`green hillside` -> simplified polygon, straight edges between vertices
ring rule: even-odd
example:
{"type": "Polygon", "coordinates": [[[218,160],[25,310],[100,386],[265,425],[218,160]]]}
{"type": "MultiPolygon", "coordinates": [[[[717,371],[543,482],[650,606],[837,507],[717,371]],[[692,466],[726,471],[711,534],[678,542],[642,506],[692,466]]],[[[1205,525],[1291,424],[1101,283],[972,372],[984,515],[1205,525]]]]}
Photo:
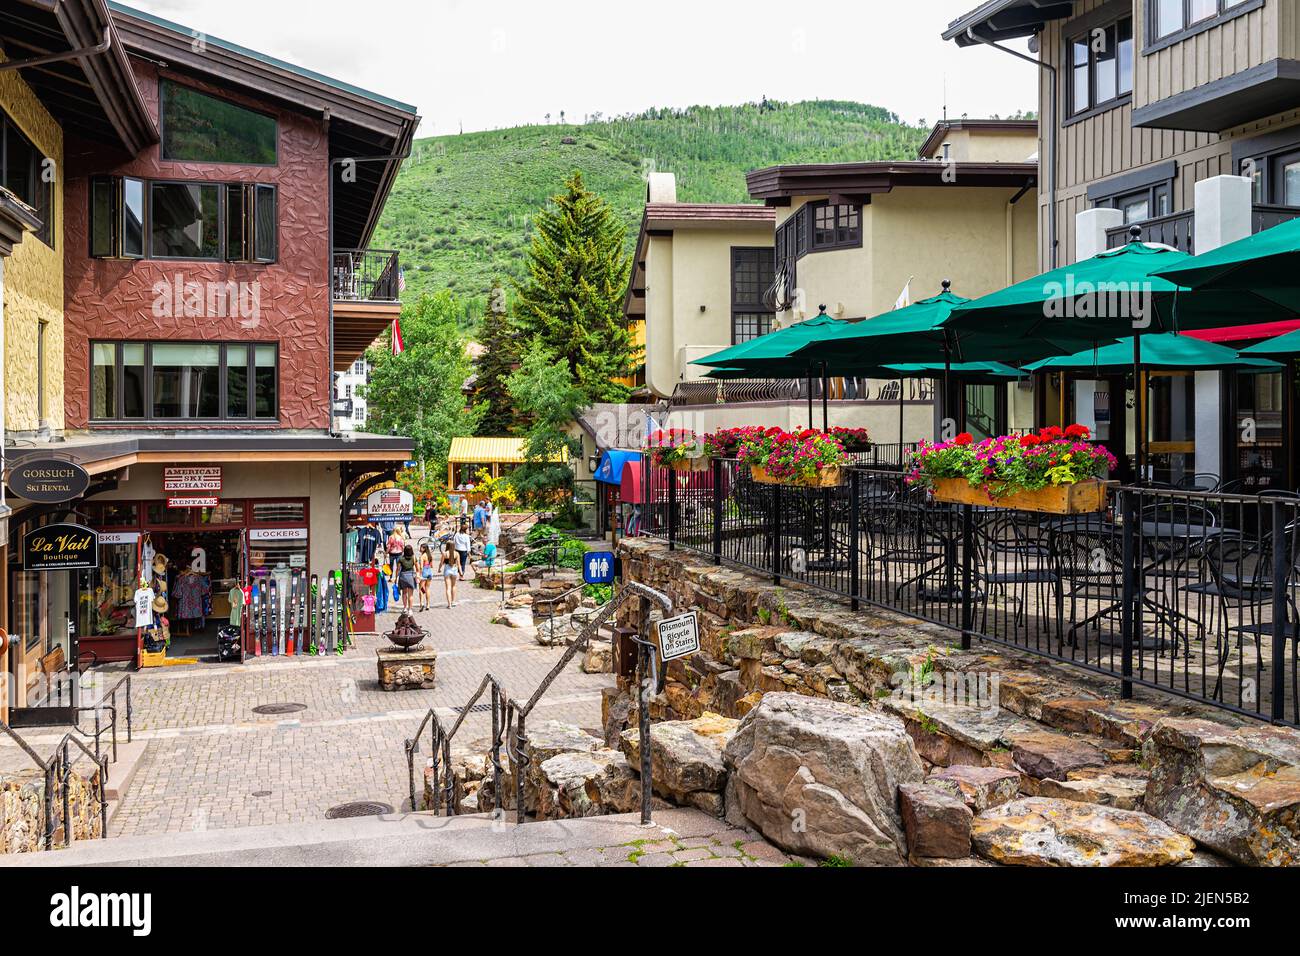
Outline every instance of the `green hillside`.
{"type": "Polygon", "coordinates": [[[574,169],[582,169],[587,185],[608,200],[627,225],[631,244],[640,223],[647,170],[675,172],[682,202],[746,202],[745,172],[777,163],[864,161],[913,158],[929,130],[905,125],[885,109],[851,102],[817,101],[788,104],[767,101],[735,107],[694,107],[684,110],[653,110],[637,115],[582,124],[531,126],[418,140],[397,181],[372,245],[400,250],[407,274],[407,297],[447,286],[466,299],[481,300],[494,276],[520,276],[531,235],[531,219],[574,169]]]}

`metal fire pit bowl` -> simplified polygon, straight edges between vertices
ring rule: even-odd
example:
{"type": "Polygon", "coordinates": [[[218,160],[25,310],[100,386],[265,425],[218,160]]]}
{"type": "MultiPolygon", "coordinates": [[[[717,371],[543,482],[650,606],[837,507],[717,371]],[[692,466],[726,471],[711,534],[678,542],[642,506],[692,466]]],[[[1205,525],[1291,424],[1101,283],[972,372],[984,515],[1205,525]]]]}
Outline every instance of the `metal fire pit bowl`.
{"type": "Polygon", "coordinates": [[[403,614],[398,619],[393,630],[385,633],[384,637],[394,645],[406,651],[411,651],[423,643],[429,636],[429,632],[418,626],[414,619],[407,614],[403,614]]]}

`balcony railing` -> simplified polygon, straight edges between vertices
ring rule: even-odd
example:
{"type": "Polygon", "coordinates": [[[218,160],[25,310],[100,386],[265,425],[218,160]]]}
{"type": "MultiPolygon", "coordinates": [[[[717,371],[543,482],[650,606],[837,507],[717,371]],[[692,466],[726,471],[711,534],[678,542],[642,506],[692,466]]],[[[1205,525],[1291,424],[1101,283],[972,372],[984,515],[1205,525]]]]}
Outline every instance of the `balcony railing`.
{"type": "MultiPolygon", "coordinates": [[[[767,402],[803,402],[809,400],[809,379],[747,379],[705,380],[678,383],[670,402],[675,407],[767,402]]],[[[834,377],[830,381],[830,391],[827,397],[833,401],[883,402],[897,403],[900,398],[898,382],[855,378],[834,377]]],[[[933,389],[925,380],[911,380],[908,385],[907,401],[932,401],[933,389]]],[[[820,403],[822,396],[822,381],[814,377],[811,382],[812,400],[820,403]]]]}
{"type": "Polygon", "coordinates": [[[333,252],[332,279],[333,298],[337,301],[398,302],[400,290],[400,276],[398,252],[385,250],[350,250],[344,249],[333,252]]]}
{"type": "MultiPolygon", "coordinates": [[[[1195,254],[1194,241],[1195,221],[1193,209],[1147,220],[1136,224],[1141,230],[1142,242],[1160,243],[1191,254],[1195,254]]],[[[1278,205],[1256,204],[1252,207],[1251,232],[1255,234],[1300,216],[1300,207],[1278,205]]],[[[1129,242],[1131,224],[1107,229],[1107,248],[1117,248],[1129,242]]]]}

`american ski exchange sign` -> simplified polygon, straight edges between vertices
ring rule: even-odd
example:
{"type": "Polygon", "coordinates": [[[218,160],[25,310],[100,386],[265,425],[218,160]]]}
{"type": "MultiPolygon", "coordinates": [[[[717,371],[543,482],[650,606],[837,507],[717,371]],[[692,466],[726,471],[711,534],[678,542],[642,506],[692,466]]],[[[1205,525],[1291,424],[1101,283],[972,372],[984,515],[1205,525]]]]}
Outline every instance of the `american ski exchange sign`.
{"type": "Polygon", "coordinates": [[[205,467],[168,467],[163,470],[163,491],[170,495],[175,494],[180,495],[202,493],[213,494],[222,491],[222,466],[207,466],[205,467]]]}
{"type": "Polygon", "coordinates": [[[398,489],[383,489],[372,493],[367,497],[367,515],[371,518],[383,518],[399,520],[412,518],[414,511],[414,499],[412,493],[398,489]]]}

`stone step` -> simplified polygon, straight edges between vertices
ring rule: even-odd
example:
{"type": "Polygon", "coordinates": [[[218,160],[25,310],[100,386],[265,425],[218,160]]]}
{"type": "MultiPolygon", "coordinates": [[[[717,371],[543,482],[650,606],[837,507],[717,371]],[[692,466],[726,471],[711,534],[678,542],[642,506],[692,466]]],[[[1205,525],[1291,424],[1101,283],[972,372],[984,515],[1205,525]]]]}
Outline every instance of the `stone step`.
{"type": "Polygon", "coordinates": [[[527,823],[495,822],[487,815],[441,817],[424,813],[405,813],[373,817],[260,827],[128,837],[82,842],[57,852],[0,855],[0,867],[100,866],[121,864],[183,866],[422,866],[515,859],[531,855],[616,846],[677,835],[686,838],[717,833],[720,821],[690,809],[656,810],[654,825],[642,827],[636,814],[527,823]]]}

